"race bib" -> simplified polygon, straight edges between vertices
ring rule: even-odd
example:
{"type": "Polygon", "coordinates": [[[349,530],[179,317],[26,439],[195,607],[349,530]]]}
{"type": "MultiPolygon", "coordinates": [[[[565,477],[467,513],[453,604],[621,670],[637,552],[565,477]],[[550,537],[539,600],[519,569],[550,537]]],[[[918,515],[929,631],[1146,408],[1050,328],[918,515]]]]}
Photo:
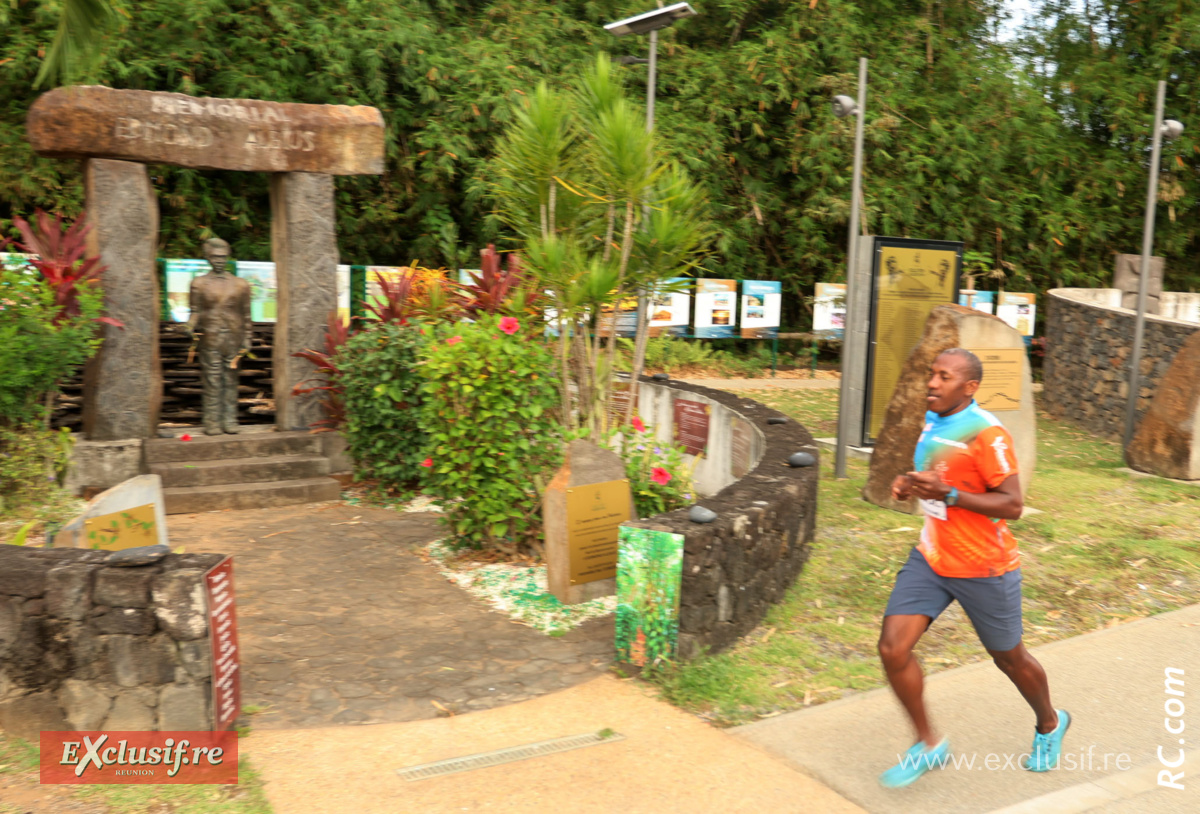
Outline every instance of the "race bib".
{"type": "Polygon", "coordinates": [[[924,499],[920,499],[919,502],[925,515],[932,517],[939,520],[947,521],[947,508],[945,502],[938,500],[924,499]]]}

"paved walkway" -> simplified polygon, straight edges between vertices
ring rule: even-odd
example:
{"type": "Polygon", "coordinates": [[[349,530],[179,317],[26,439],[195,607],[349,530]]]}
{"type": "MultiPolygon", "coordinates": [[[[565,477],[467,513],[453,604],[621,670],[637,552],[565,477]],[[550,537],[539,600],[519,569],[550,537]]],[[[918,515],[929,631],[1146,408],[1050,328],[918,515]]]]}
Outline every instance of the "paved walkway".
{"type": "Polygon", "coordinates": [[[239,743],[262,778],[275,814],[315,814],[319,812],[354,812],[358,814],[395,814],[399,812],[511,812],[581,814],[707,812],[854,814],[862,809],[754,746],[655,699],[637,684],[604,676],[570,689],[512,706],[432,721],[310,731],[255,731],[239,743]],[[466,772],[413,781],[399,777],[396,770],[430,762],[575,735],[597,733],[607,728],[624,737],[584,748],[466,772]]]}
{"type": "Polygon", "coordinates": [[[589,621],[563,637],[551,638],[491,611],[444,578],[414,550],[440,536],[435,513],[403,514],[388,510],[333,503],[293,507],[171,516],[168,526],[172,546],[185,546],[189,552],[219,552],[234,555],[243,674],[243,704],[266,708],[252,719],[254,728],[288,728],[419,720],[455,712],[486,709],[523,700],[574,685],[604,672],[614,656],[612,617],[589,621]]]}
{"type": "Polygon", "coordinates": [[[1028,752],[1032,738],[1032,714],[1007,679],[988,662],[938,673],[927,681],[926,697],[934,723],[949,737],[960,764],[928,775],[907,789],[883,790],[875,780],[911,743],[909,725],[888,689],[874,691],[737,728],[732,733],[787,761],[871,812],[1005,812],[1009,814],[1068,814],[1085,811],[1160,814],[1200,811],[1200,742],[1193,736],[1200,723],[1192,687],[1167,712],[1188,708],[1170,724],[1182,733],[1169,734],[1165,728],[1165,668],[1178,668],[1182,680],[1200,683],[1200,605],[1039,647],[1033,651],[1048,673],[1054,702],[1075,716],[1065,743],[1063,770],[1035,776],[1015,767],[1018,756],[1028,752]],[[1157,786],[1160,748],[1171,763],[1185,750],[1183,790],[1157,786]]]}

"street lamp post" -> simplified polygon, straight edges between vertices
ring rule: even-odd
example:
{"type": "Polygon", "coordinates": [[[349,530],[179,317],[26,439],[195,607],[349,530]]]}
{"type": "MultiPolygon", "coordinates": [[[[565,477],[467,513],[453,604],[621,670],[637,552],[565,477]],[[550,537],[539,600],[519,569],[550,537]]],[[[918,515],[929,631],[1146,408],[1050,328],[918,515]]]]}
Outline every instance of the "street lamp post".
{"type": "Polygon", "coordinates": [[[861,194],[864,130],[868,59],[860,57],[857,101],[847,96],[836,96],[833,101],[833,112],[839,118],[854,114],[857,118],[856,124],[850,219],[847,252],[846,296],[846,318],[843,329],[839,407],[835,459],[835,477],[843,480],[846,476],[846,465],[848,437],[853,420],[852,411],[861,405],[852,395],[851,391],[860,378],[865,359],[865,348],[860,349],[851,339],[851,330],[860,327],[851,321],[852,315],[860,319],[865,315],[856,312],[856,296],[861,293],[856,282],[859,221],[859,205],[861,194]]]}
{"type": "Polygon", "coordinates": [[[1140,387],[1140,366],[1144,334],[1145,314],[1150,262],[1153,252],[1153,240],[1158,190],[1158,179],[1162,139],[1172,140],[1183,132],[1183,125],[1176,120],[1163,120],[1166,82],[1160,80],[1157,85],[1155,116],[1152,134],[1152,150],[1148,184],[1138,287],[1137,309],[1129,378],[1124,433],[1124,449],[1128,449],[1134,435],[1140,387]]]}
{"type": "MultiPolygon", "coordinates": [[[[686,2],[680,2],[608,24],[603,27],[615,36],[649,33],[649,60],[628,57],[619,58],[618,62],[628,64],[647,62],[648,66],[646,111],[646,133],[652,133],[654,127],[656,92],[658,31],[688,17],[694,16],[698,13],[686,2]]],[[[639,288],[637,301],[635,341],[645,342],[640,330],[648,312],[648,298],[644,288],[639,288]]],[[[649,229],[650,205],[648,201],[643,204],[644,228],[649,229]]],[[[637,346],[635,350],[635,369],[644,352],[644,346],[637,346]]],[[[614,312],[613,342],[616,336],[616,316],[614,312]]]]}

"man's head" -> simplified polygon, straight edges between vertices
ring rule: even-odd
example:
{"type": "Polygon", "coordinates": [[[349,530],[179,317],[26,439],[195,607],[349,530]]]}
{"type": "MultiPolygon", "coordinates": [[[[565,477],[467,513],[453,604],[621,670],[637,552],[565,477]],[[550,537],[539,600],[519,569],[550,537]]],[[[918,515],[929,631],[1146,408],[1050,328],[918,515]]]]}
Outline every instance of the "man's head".
{"type": "Polygon", "coordinates": [[[213,270],[218,273],[223,272],[230,256],[230,248],[228,243],[222,239],[218,238],[210,238],[203,243],[203,251],[205,259],[209,262],[213,270]]]}
{"type": "Polygon", "coordinates": [[[960,348],[951,348],[938,355],[931,366],[929,379],[927,385],[927,409],[944,417],[965,408],[969,403],[978,389],[983,373],[982,364],[976,355],[968,350],[960,348]]]}

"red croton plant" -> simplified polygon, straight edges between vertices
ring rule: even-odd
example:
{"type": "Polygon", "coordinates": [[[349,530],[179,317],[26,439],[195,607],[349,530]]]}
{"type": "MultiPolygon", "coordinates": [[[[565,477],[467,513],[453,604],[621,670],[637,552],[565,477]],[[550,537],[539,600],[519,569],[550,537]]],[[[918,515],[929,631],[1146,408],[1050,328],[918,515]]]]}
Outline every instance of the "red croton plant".
{"type": "MultiPolygon", "coordinates": [[[[79,294],[82,287],[98,284],[100,276],[106,269],[97,257],[87,257],[86,237],[92,228],[83,212],[69,227],[65,228],[61,214],[52,217],[40,209],[35,212],[33,225],[18,216],[12,219],[24,242],[9,239],[0,241],[0,250],[11,244],[18,251],[32,255],[28,262],[36,268],[53,291],[58,310],[54,318],[55,325],[80,315],[79,294]]],[[[122,322],[102,315],[96,321],[124,329],[122,322]]]]}

